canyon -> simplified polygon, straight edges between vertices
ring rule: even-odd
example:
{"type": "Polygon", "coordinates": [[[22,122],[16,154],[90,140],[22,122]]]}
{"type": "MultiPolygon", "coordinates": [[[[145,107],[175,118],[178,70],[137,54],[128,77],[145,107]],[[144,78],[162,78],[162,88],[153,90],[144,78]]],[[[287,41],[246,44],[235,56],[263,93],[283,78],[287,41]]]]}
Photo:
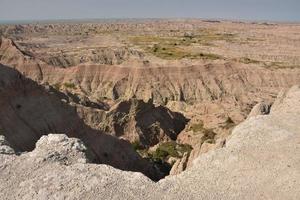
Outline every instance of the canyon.
{"type": "Polygon", "coordinates": [[[240,199],[266,199],[297,199],[299,183],[299,138],[298,129],[300,68],[300,26],[296,24],[278,24],[195,20],[128,20],[109,22],[97,22],[8,25],[0,25],[0,136],[1,182],[11,186],[0,184],[1,194],[9,199],[49,198],[64,199],[98,198],[101,193],[101,198],[160,199],[240,199]],[[280,187],[281,195],[271,193],[280,187]],[[7,188],[14,189],[13,194],[7,188]],[[276,157],[282,161],[277,162],[276,157]]]}

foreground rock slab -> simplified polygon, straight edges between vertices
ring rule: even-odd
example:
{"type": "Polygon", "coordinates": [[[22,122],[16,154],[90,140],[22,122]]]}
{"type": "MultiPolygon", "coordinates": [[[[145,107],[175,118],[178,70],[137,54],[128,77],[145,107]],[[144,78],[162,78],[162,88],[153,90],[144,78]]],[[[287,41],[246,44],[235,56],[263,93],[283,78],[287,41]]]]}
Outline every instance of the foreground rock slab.
{"type": "MultiPolygon", "coordinates": [[[[60,148],[57,142],[61,139],[47,141],[54,135],[44,137],[35,150],[36,154],[26,153],[19,156],[3,154],[0,155],[0,196],[4,199],[296,199],[300,198],[300,117],[300,86],[295,86],[287,92],[282,93],[272,107],[269,115],[260,115],[251,117],[235,128],[231,137],[226,143],[226,147],[203,154],[194,161],[193,167],[177,176],[172,176],[155,183],[139,173],[121,171],[105,165],[86,164],[80,161],[85,158],[79,153],[75,153],[77,148],[71,148],[75,145],[69,145],[68,140],[80,144],[78,140],[69,139],[62,136],[65,148],[60,148]],[[62,149],[61,153],[67,153],[70,147],[70,154],[79,155],[80,160],[76,162],[77,156],[70,156],[72,162],[66,164],[55,159],[47,159],[43,162],[36,160],[35,155],[49,155],[36,153],[36,151],[47,152],[53,144],[58,149],[62,149]]],[[[84,148],[79,144],[78,152],[82,152],[84,148]]]]}

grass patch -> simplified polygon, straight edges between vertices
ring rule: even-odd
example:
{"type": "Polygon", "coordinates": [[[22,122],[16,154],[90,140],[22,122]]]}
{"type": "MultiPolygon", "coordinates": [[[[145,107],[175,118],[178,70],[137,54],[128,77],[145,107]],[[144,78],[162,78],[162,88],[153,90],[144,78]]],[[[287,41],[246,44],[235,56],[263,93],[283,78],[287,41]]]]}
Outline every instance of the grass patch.
{"type": "Polygon", "coordinates": [[[169,157],[174,157],[181,158],[184,153],[186,152],[190,153],[192,149],[193,148],[189,145],[185,144],[179,144],[174,141],[170,141],[172,142],[168,142],[160,144],[156,151],[151,154],[150,156],[152,160],[157,161],[161,160],[162,161],[166,160],[169,157]]]}
{"type": "Polygon", "coordinates": [[[204,129],[204,124],[201,120],[200,122],[196,124],[192,124],[189,129],[190,130],[194,132],[194,133],[197,132],[205,130],[204,129]]]}
{"type": "Polygon", "coordinates": [[[146,51],[152,54],[157,57],[164,59],[170,60],[187,58],[190,59],[197,59],[214,60],[221,59],[222,57],[218,55],[209,53],[191,53],[183,49],[183,48],[171,46],[160,46],[162,45],[155,44],[154,46],[146,49],[146,51]]]}
{"type": "Polygon", "coordinates": [[[134,148],[135,151],[142,150],[143,150],[143,146],[141,145],[140,141],[137,140],[131,143],[133,148],[134,148]]]}
{"type": "Polygon", "coordinates": [[[73,83],[65,83],[63,84],[66,88],[75,89],[76,87],[77,86],[73,83]]]}
{"type": "Polygon", "coordinates": [[[202,140],[204,141],[202,142],[206,141],[210,141],[210,143],[214,143],[215,142],[214,137],[215,139],[216,133],[212,130],[214,129],[208,129],[204,128],[204,124],[201,120],[200,122],[196,124],[192,124],[189,129],[189,131],[192,131],[194,135],[195,134],[203,134],[202,140]]]}
{"type": "Polygon", "coordinates": [[[226,33],[219,33],[209,30],[201,30],[199,34],[194,37],[194,38],[198,40],[199,43],[204,43],[218,41],[234,42],[236,38],[236,34],[226,33]]]}
{"type": "Polygon", "coordinates": [[[235,34],[227,33],[218,33],[208,30],[201,30],[195,33],[188,33],[190,34],[185,33],[181,36],[166,37],[162,36],[158,36],[144,35],[129,37],[130,42],[135,45],[142,46],[147,46],[155,44],[165,45],[180,46],[189,46],[193,44],[208,45],[215,41],[222,41],[232,42],[235,40],[236,36],[235,34]]]}
{"type": "Polygon", "coordinates": [[[183,35],[179,36],[168,37],[158,36],[144,35],[129,37],[130,42],[135,45],[145,50],[146,52],[163,59],[169,59],[169,60],[186,58],[193,59],[205,59],[212,60],[221,59],[222,57],[218,55],[209,53],[204,53],[200,52],[194,53],[189,50],[186,50],[185,47],[195,45],[213,46],[212,42],[220,40],[230,41],[234,40],[235,36],[234,34],[224,33],[216,33],[212,31],[204,30],[199,31],[201,32],[191,33],[184,33],[183,35]]]}
{"type": "Polygon", "coordinates": [[[146,49],[146,51],[152,54],[157,57],[164,59],[181,59],[187,56],[188,54],[178,47],[167,46],[163,46],[156,44],[154,46],[146,49]]]}

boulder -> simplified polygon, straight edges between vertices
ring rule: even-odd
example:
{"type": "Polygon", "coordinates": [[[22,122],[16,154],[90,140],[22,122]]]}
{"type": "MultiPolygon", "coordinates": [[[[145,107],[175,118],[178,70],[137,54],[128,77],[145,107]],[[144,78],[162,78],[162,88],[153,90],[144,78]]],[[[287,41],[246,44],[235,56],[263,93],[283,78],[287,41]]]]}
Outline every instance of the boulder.
{"type": "Polygon", "coordinates": [[[14,149],[12,149],[7,141],[6,142],[5,136],[1,135],[0,136],[0,154],[15,154],[15,153],[14,149]]]}
{"type": "Polygon", "coordinates": [[[257,104],[252,108],[252,109],[249,115],[248,114],[248,118],[260,115],[266,115],[270,113],[272,103],[271,105],[271,103],[261,102],[257,104]]]}
{"type": "Polygon", "coordinates": [[[41,137],[36,144],[36,148],[31,152],[30,151],[29,156],[33,158],[38,162],[58,162],[62,164],[69,165],[76,163],[88,163],[89,161],[88,156],[87,158],[88,153],[87,148],[82,141],[76,138],[69,138],[63,134],[49,134],[49,135],[41,137]]]}

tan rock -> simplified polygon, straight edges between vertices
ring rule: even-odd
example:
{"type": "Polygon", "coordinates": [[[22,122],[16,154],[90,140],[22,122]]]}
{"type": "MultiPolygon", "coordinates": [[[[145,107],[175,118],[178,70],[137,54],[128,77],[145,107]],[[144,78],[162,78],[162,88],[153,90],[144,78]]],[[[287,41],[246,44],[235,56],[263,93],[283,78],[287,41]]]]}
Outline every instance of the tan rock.
{"type": "Polygon", "coordinates": [[[181,159],[177,160],[172,167],[171,172],[170,170],[170,175],[176,175],[184,171],[185,170],[186,170],[187,165],[189,157],[188,153],[184,153],[184,154],[181,159]]]}

